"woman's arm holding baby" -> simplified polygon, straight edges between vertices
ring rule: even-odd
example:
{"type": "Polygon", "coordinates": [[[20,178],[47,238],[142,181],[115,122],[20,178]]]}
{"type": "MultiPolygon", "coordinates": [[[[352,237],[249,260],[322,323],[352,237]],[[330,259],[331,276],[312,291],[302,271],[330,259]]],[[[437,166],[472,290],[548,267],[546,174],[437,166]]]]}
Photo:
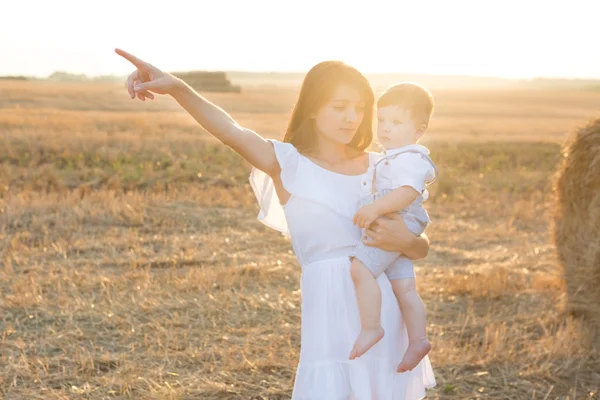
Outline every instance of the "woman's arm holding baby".
{"type": "Polygon", "coordinates": [[[390,171],[394,172],[391,179],[396,189],[376,201],[372,204],[361,209],[357,214],[361,214],[365,208],[373,206],[373,211],[366,210],[366,214],[373,213],[363,222],[363,226],[367,228],[366,236],[374,240],[364,242],[368,245],[388,251],[400,253],[413,260],[420,259],[427,256],[429,249],[429,238],[424,234],[417,236],[408,229],[403,216],[396,212],[405,208],[417,198],[420,192],[426,188],[426,182],[430,182],[435,176],[435,170],[428,160],[424,159],[420,154],[406,153],[394,158],[391,162],[390,171]]]}
{"type": "Polygon", "coordinates": [[[414,235],[407,227],[402,215],[395,213],[378,218],[367,230],[365,235],[372,240],[363,240],[363,243],[368,246],[380,248],[387,251],[398,252],[413,260],[425,258],[427,256],[430,246],[428,237],[424,233],[419,236],[414,235]]]}

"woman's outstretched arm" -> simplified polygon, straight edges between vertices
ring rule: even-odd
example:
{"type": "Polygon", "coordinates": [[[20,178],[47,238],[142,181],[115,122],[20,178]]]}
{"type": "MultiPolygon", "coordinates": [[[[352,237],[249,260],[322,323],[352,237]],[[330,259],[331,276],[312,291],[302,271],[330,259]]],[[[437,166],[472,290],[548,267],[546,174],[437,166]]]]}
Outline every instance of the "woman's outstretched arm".
{"type": "Polygon", "coordinates": [[[237,152],[252,165],[271,176],[278,176],[280,169],[273,147],[269,142],[256,133],[241,126],[225,111],[199,94],[182,80],[120,49],[115,49],[116,53],[131,62],[137,69],[128,77],[127,86],[131,99],[137,97],[145,102],[145,98],[154,99],[153,93],[170,95],[207,131],[223,143],[237,152]]]}
{"type": "Polygon", "coordinates": [[[251,164],[269,175],[274,175],[279,167],[275,154],[273,146],[258,134],[237,124],[235,120],[221,108],[204,98],[188,85],[180,80],[172,94],[173,98],[206,130],[222,142],[237,152],[251,164]]]}
{"type": "Polygon", "coordinates": [[[427,256],[429,249],[429,238],[424,233],[419,236],[414,235],[408,228],[402,216],[396,213],[392,213],[378,219],[367,228],[366,235],[372,240],[363,240],[366,245],[383,249],[387,251],[398,252],[413,260],[424,258],[427,256]]]}

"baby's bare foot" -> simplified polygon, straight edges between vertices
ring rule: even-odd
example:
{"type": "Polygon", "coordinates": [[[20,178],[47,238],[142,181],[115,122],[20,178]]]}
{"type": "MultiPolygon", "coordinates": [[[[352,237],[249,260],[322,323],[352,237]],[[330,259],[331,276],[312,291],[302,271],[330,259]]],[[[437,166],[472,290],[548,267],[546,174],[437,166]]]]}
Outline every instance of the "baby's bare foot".
{"type": "Polygon", "coordinates": [[[384,337],[384,331],[382,327],[372,329],[362,329],[359,336],[356,340],[353,348],[348,359],[352,360],[359,357],[365,353],[373,346],[384,337]]]}
{"type": "Polygon", "coordinates": [[[431,348],[430,342],[425,338],[424,338],[417,341],[411,342],[408,347],[402,360],[397,369],[397,372],[401,373],[404,372],[409,371],[416,367],[419,363],[429,352],[431,348]]]}

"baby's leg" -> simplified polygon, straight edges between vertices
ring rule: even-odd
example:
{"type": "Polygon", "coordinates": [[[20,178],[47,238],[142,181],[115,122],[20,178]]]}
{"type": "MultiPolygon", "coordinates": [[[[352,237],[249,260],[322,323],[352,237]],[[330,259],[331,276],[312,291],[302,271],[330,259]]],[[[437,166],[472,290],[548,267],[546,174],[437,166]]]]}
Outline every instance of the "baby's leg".
{"type": "MultiPolygon", "coordinates": [[[[424,304],[416,289],[416,284],[414,276],[410,277],[406,272],[405,261],[405,257],[401,256],[387,272],[394,292],[399,302],[401,311],[406,324],[409,340],[409,344],[402,360],[397,369],[397,372],[402,372],[409,371],[416,367],[419,363],[430,351],[431,345],[426,336],[426,312],[424,304]]],[[[410,260],[406,259],[407,263],[413,264],[410,260]]]]}
{"type": "Polygon", "coordinates": [[[357,247],[352,260],[350,271],[356,289],[357,299],[361,323],[361,331],[353,346],[349,357],[351,360],[359,357],[366,352],[384,336],[384,331],[381,325],[381,291],[378,283],[376,279],[397,256],[397,254],[389,253],[379,249],[366,246],[361,243],[357,247]]]}
{"type": "Polygon", "coordinates": [[[381,309],[381,292],[378,284],[372,272],[359,260],[354,258],[351,265],[351,274],[356,290],[359,311],[361,323],[361,331],[359,336],[355,342],[349,358],[351,360],[361,356],[384,336],[384,331],[381,325],[380,319],[381,309]]]}

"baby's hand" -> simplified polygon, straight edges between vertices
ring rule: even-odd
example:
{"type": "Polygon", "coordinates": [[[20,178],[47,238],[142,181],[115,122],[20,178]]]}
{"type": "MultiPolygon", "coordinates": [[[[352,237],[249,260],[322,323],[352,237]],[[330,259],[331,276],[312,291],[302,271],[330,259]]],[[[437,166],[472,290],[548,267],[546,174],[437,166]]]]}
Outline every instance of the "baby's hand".
{"type": "Polygon", "coordinates": [[[374,204],[370,204],[361,208],[355,215],[353,219],[353,223],[358,226],[362,228],[367,228],[380,216],[374,204]]]}

